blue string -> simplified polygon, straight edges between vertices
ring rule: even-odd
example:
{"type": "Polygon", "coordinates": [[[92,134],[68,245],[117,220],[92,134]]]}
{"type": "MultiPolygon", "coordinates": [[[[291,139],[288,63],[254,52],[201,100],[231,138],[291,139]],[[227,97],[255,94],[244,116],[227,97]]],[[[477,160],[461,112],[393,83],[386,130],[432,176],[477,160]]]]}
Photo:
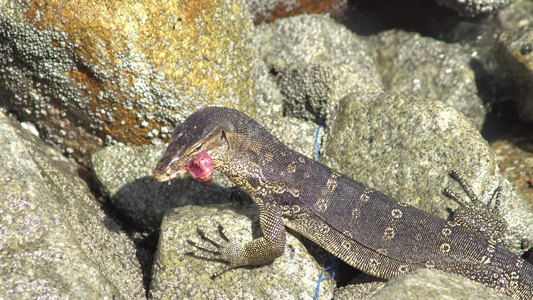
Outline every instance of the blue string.
{"type": "Polygon", "coordinates": [[[320,283],[325,280],[334,278],[336,275],[333,269],[334,264],[336,259],[337,258],[329,253],[328,254],[331,260],[331,266],[323,270],[320,275],[319,278],[315,292],[314,299],[315,300],[319,300],[320,287],[320,283]],[[330,269],[332,270],[332,274],[330,277],[322,278],[323,274],[330,269]]]}
{"type": "MultiPolygon", "coordinates": [[[[334,278],[335,277],[335,273],[333,269],[334,264],[336,259],[336,257],[328,253],[329,256],[332,263],[331,262],[331,267],[329,267],[323,270],[320,275],[319,278],[315,292],[314,297],[315,300],[319,300],[320,287],[320,283],[325,280],[334,278]],[[330,270],[331,269],[332,271],[332,276],[324,278],[322,278],[322,277],[326,271],[330,270]]],[[[315,140],[315,149],[317,157],[317,162],[320,162],[319,146],[318,142],[319,130],[325,126],[321,125],[317,128],[315,140]]]]}
{"type": "Polygon", "coordinates": [[[321,125],[317,128],[316,132],[315,143],[315,149],[317,157],[317,161],[318,163],[320,162],[319,149],[318,138],[320,129],[324,127],[325,126],[321,125]]]}

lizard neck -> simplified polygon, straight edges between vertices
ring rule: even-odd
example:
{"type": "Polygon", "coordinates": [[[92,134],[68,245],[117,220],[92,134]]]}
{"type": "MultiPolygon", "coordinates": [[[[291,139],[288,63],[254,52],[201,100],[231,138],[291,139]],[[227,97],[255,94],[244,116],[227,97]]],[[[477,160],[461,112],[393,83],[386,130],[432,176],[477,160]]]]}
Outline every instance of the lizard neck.
{"type": "Polygon", "coordinates": [[[236,131],[227,133],[228,148],[224,156],[215,167],[223,173],[240,188],[249,193],[252,197],[258,193],[264,194],[266,191],[265,187],[270,186],[273,181],[281,181],[285,172],[283,161],[294,158],[294,152],[284,145],[259,124],[250,118],[250,121],[236,131]]]}
{"type": "Polygon", "coordinates": [[[282,204],[285,200],[298,198],[301,194],[306,192],[307,187],[300,182],[318,182],[321,177],[328,178],[331,171],[325,167],[316,163],[300,154],[293,151],[287,147],[260,125],[254,122],[248,125],[245,131],[235,132],[227,135],[229,146],[224,157],[216,167],[241,189],[247,192],[258,205],[275,197],[278,204],[282,204]]]}

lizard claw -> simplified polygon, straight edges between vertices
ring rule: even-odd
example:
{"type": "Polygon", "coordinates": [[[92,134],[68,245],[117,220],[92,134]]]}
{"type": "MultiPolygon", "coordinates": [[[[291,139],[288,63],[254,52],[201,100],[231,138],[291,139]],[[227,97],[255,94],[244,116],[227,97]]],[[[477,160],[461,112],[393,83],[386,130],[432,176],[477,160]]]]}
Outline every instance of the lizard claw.
{"type": "Polygon", "coordinates": [[[206,233],[198,227],[197,232],[202,239],[208,242],[208,244],[202,244],[189,240],[187,241],[194,247],[203,252],[193,251],[184,254],[205,260],[222,262],[228,265],[211,275],[211,280],[219,276],[225,272],[230,270],[240,265],[234,263],[234,256],[227,254],[233,252],[240,247],[229,240],[222,225],[218,224],[218,230],[222,241],[217,240],[206,233]]]}
{"type": "Polygon", "coordinates": [[[499,209],[500,203],[499,199],[502,188],[500,187],[496,188],[487,204],[480,202],[474,191],[458,171],[452,170],[449,175],[460,184],[463,190],[466,194],[469,200],[464,200],[458,196],[448,188],[444,189],[444,194],[448,197],[460,204],[460,208],[456,209],[454,213],[454,221],[459,224],[479,232],[488,236],[495,234],[499,237],[503,236],[507,227],[507,223],[500,214],[499,209]]]}
{"type": "Polygon", "coordinates": [[[230,242],[229,238],[227,237],[226,232],[224,228],[220,223],[217,227],[220,235],[226,242],[230,242]]]}
{"type": "MultiPolygon", "coordinates": [[[[218,248],[220,248],[222,247],[221,243],[220,243],[215,239],[206,234],[205,232],[198,227],[197,226],[197,231],[200,236],[203,240],[207,241],[213,245],[218,248]]],[[[219,226],[221,226],[220,224],[219,226]]]]}

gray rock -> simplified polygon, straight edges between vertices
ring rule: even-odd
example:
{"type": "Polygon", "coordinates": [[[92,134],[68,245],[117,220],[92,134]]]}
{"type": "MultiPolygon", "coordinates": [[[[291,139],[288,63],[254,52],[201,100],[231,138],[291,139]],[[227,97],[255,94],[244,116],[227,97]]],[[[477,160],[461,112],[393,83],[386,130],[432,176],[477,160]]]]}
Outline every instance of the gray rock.
{"type": "MultiPolygon", "coordinates": [[[[208,207],[189,206],[174,209],[166,215],[162,223],[160,239],[153,270],[153,278],[150,294],[150,299],[312,299],[320,273],[323,269],[307,251],[304,245],[290,234],[287,237],[287,245],[284,255],[270,264],[257,267],[238,268],[225,273],[213,280],[209,277],[221,268],[224,264],[211,262],[189,256],[185,254],[196,249],[186,242],[190,240],[202,243],[196,230],[198,226],[213,238],[219,238],[217,228],[218,224],[223,224],[229,238],[236,243],[244,243],[259,236],[258,213],[255,205],[233,210],[229,205],[217,205],[208,207]]],[[[321,297],[329,299],[333,296],[334,280],[326,280],[321,283],[321,297]]]]}
{"type": "MultiPolygon", "coordinates": [[[[102,185],[104,193],[108,195],[115,206],[131,219],[140,228],[151,230],[157,229],[163,217],[171,208],[188,205],[203,205],[229,202],[233,184],[222,174],[216,170],[212,185],[197,181],[186,175],[172,180],[170,184],[157,182],[152,175],[157,162],[163,155],[167,145],[143,147],[115,145],[106,147],[94,154],[92,158],[92,165],[96,175],[102,185]]],[[[314,150],[315,131],[317,126],[311,123],[293,118],[279,117],[261,117],[256,120],[271,130],[273,134],[289,145],[294,149],[311,158],[316,157],[314,150]]]]}
{"type": "Polygon", "coordinates": [[[500,34],[498,41],[495,47],[495,55],[499,64],[506,72],[510,74],[520,90],[518,94],[513,98],[515,102],[521,117],[529,121],[533,121],[533,26],[526,26],[521,28],[507,30],[500,34]]]}
{"type": "Polygon", "coordinates": [[[501,9],[513,1],[511,0],[436,0],[436,2],[440,4],[451,8],[457,11],[464,16],[474,17],[483,14],[493,13],[501,9]]]}
{"type": "Polygon", "coordinates": [[[466,197],[459,185],[447,175],[452,169],[458,170],[467,180],[482,202],[486,203],[499,184],[503,189],[501,196],[501,213],[510,225],[505,237],[507,245],[518,254],[523,253],[522,242],[533,240],[533,213],[531,207],[512,187],[509,182],[499,175],[493,155],[487,143],[464,116],[452,108],[440,102],[427,100],[405,95],[384,93],[385,94],[350,95],[340,101],[338,113],[328,133],[328,141],[325,151],[325,163],[344,174],[354,179],[408,204],[412,205],[445,219],[450,215],[446,208],[457,208],[458,204],[443,195],[444,188],[449,187],[461,196],[466,197]]]}
{"type": "Polygon", "coordinates": [[[36,137],[13,123],[10,119],[0,112],[0,212],[0,226],[2,230],[0,236],[0,287],[3,297],[17,299],[35,299],[41,297],[63,299],[109,299],[113,298],[134,299],[142,299],[144,294],[141,271],[133,244],[117,224],[104,214],[84,181],[79,178],[77,165],[65,158],[55,149],[45,144],[36,137]]]}
{"type": "MultiPolygon", "coordinates": [[[[293,150],[311,159],[316,160],[315,143],[316,131],[319,126],[314,123],[291,117],[260,117],[255,120],[268,130],[272,134],[276,137],[283,143],[293,150]]],[[[322,129],[319,135],[319,147],[325,137],[325,136],[322,129]]]]}
{"type": "Polygon", "coordinates": [[[355,282],[351,282],[348,284],[335,290],[335,300],[352,299],[357,298],[355,299],[363,300],[367,299],[378,291],[386,284],[387,280],[380,280],[376,278],[369,275],[363,273],[355,278],[355,282]]]}
{"type": "Polygon", "coordinates": [[[514,0],[511,4],[500,11],[496,16],[499,23],[503,28],[508,29],[522,27],[529,24],[533,24],[533,1],[527,0],[514,0]]]}
{"type": "Polygon", "coordinates": [[[379,92],[380,90],[376,85],[366,81],[359,73],[344,65],[323,62],[313,64],[308,66],[304,65],[298,65],[293,68],[285,68],[276,75],[276,80],[283,97],[285,115],[289,115],[323,125],[327,124],[331,116],[331,111],[335,109],[340,99],[351,93],[364,93],[379,92]]]}
{"type": "Polygon", "coordinates": [[[257,70],[253,73],[254,78],[253,82],[255,91],[257,95],[257,100],[258,106],[256,111],[257,117],[266,116],[278,116],[282,114],[282,95],[276,83],[270,74],[265,62],[261,60],[257,64],[257,70]]]}
{"type": "Polygon", "coordinates": [[[382,86],[381,80],[373,59],[369,54],[370,51],[365,41],[350,31],[344,26],[325,16],[319,15],[301,15],[284,19],[279,19],[272,23],[258,26],[254,42],[260,55],[269,67],[279,71],[286,69],[292,69],[302,66],[307,66],[322,62],[345,65],[357,72],[362,80],[372,83],[378,87],[382,86]]]}
{"type": "Polygon", "coordinates": [[[337,19],[342,19],[345,15],[348,4],[348,0],[331,0],[318,2],[314,1],[288,0],[245,0],[246,4],[254,19],[254,24],[269,23],[279,18],[285,18],[291,16],[302,14],[325,14],[337,19]]]}
{"type": "Polygon", "coordinates": [[[416,33],[410,33],[398,30],[389,30],[371,38],[372,47],[377,67],[382,75],[385,91],[399,92],[424,98],[442,101],[463,113],[479,130],[482,126],[486,115],[483,103],[478,94],[475,75],[470,65],[472,51],[465,46],[457,44],[449,44],[427,37],[423,37],[416,33]]]}
{"type": "Polygon", "coordinates": [[[400,275],[391,279],[376,293],[367,299],[378,300],[396,299],[399,300],[424,299],[454,300],[458,299],[471,300],[475,300],[482,299],[486,300],[493,299],[513,299],[510,297],[496,292],[476,282],[471,281],[463,277],[435,270],[422,269],[409,273],[400,275]]]}
{"type": "Polygon", "coordinates": [[[410,273],[399,275],[385,282],[377,281],[364,283],[350,284],[338,289],[335,293],[335,300],[347,300],[356,298],[361,300],[409,299],[437,299],[441,300],[470,299],[474,300],[481,299],[511,299],[511,297],[498,293],[493,290],[466,278],[437,270],[421,269],[410,273]]]}

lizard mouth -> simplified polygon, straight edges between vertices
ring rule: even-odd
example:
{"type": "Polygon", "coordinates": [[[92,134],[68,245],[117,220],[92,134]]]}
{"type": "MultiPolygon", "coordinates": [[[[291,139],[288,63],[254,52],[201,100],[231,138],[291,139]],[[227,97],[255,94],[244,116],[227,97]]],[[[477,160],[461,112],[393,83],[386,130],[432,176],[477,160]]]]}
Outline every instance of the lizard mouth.
{"type": "Polygon", "coordinates": [[[205,150],[189,161],[186,165],[181,168],[177,169],[176,167],[180,162],[180,158],[174,158],[167,166],[163,168],[163,172],[155,175],[156,179],[161,182],[169,181],[174,178],[188,171],[191,176],[195,179],[201,181],[205,181],[208,183],[212,183],[212,178],[214,171],[213,161],[209,154],[205,150]]]}
{"type": "Polygon", "coordinates": [[[190,175],[195,179],[201,181],[205,181],[208,183],[212,183],[212,177],[214,172],[214,168],[212,159],[209,154],[205,151],[203,151],[187,164],[184,168],[188,170],[190,175]]]}

